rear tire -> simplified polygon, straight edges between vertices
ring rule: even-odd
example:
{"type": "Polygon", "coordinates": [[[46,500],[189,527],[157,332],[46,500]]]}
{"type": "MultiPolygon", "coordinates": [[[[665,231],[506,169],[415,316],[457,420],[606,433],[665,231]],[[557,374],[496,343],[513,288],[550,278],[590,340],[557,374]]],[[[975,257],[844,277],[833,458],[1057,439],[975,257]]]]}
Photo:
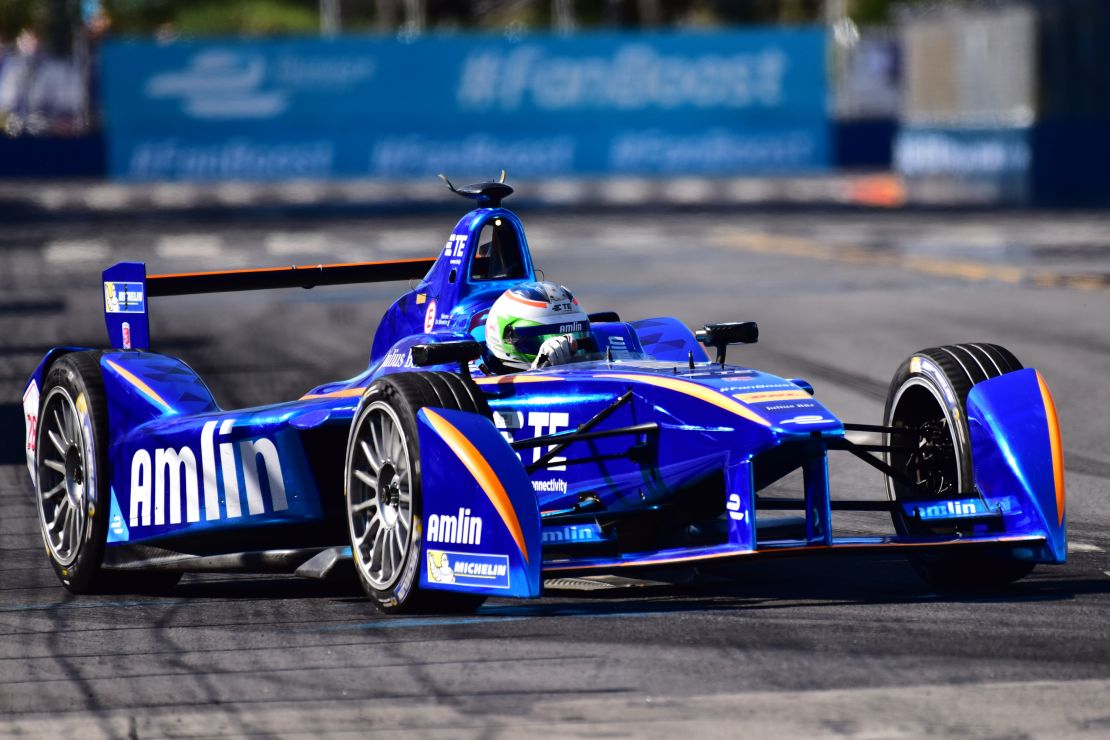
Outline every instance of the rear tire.
{"type": "Polygon", "coordinates": [[[59,579],[68,591],[78,594],[105,593],[155,593],[169,590],[181,579],[181,573],[115,571],[102,568],[107,537],[110,490],[107,459],[109,437],[107,405],[97,350],[65,354],[50,366],[45,378],[36,443],[36,498],[40,529],[49,559],[59,579]]]}
{"type": "MultiPolygon", "coordinates": [[[[976,343],[948,345],[922,350],[911,355],[896,371],[889,387],[884,416],[885,426],[919,430],[917,435],[887,435],[886,445],[916,441],[915,450],[887,452],[887,462],[906,477],[917,482],[917,490],[888,477],[888,495],[893,502],[919,498],[921,488],[937,499],[951,498],[972,490],[974,482],[966,408],[967,395],[976,383],[1023,368],[1011,352],[998,345],[976,343]]],[[[910,563],[921,577],[933,586],[956,589],[1006,585],[1028,574],[1035,565],[1004,553],[991,552],[971,557],[966,553],[916,554],[909,557],[910,563]]],[[[953,525],[949,532],[942,532],[903,515],[900,510],[892,513],[895,530],[902,535],[959,534],[959,525],[953,525]]]]}
{"type": "Polygon", "coordinates": [[[375,381],[364,393],[351,428],[346,461],[345,494],[348,526],[356,572],[364,590],[378,608],[387,613],[420,612],[468,612],[476,609],[486,600],[484,596],[420,589],[419,582],[420,567],[424,558],[421,474],[416,412],[426,406],[490,415],[488,406],[477,389],[468,390],[469,383],[450,373],[413,372],[392,374],[375,381]]]}
{"type": "Polygon", "coordinates": [[[107,535],[110,488],[107,459],[108,435],[106,402],[97,352],[78,352],[62,356],[50,368],[46,375],[40,407],[35,456],[36,500],[41,533],[51,564],[64,587],[77,595],[110,590],[112,578],[102,568],[107,535]]]}

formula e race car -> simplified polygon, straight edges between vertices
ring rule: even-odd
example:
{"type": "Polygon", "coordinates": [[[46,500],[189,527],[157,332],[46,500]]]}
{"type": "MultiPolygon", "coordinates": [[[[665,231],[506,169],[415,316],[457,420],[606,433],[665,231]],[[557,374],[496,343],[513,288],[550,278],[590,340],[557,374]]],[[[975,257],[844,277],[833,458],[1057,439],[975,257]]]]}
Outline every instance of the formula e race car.
{"type": "Polygon", "coordinates": [[[1063,461],[1056,411],[1043,378],[996,344],[957,344],[915,351],[894,373],[882,424],[845,424],[817,401],[812,384],[726,363],[726,348],[758,339],[754,322],[711,324],[695,333],[673,317],[623,321],[613,312],[590,315],[593,343],[580,362],[494,375],[483,361],[485,315],[506,289],[537,279],[520,220],[500,202],[513,191],[503,180],[450,189],[476,201],[434,259],[147,276],[143,263],[119,263],[102,273],[109,350],[59,346],[48,352],[25,386],[26,454],[47,554],[62,583],[72,592],[168,588],[190,571],[283,572],[316,577],[353,570],[372,601],[385,612],[471,610],[489,596],[537,598],[546,578],[634,572],[655,567],[840,551],[904,551],[920,574],[938,586],[998,585],[1020,578],[1038,563],[1062,563],[1066,554],[1063,461]],[[148,311],[153,301],[184,294],[376,282],[417,281],[387,309],[374,337],[367,369],[352,379],[318,385],[296,400],[244,410],[222,410],[200,378],[181,360],[150,351],[148,311]],[[832,498],[826,456],[844,450],[883,472],[887,480],[886,498],[832,498]],[[831,513],[838,510],[890,512],[893,527],[885,536],[836,536],[831,513]],[[768,496],[767,486],[800,469],[797,497],[768,496]],[[797,510],[793,527],[781,527],[785,509],[797,510]]]}

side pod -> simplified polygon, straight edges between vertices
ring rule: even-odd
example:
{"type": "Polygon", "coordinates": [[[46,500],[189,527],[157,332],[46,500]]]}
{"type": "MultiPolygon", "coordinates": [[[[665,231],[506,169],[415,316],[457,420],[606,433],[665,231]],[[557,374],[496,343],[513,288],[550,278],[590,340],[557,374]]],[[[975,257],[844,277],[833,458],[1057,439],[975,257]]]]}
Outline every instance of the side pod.
{"type": "Polygon", "coordinates": [[[418,411],[418,419],[425,554],[420,577],[420,587],[498,596],[537,597],[542,592],[540,512],[531,482],[516,454],[489,420],[477,414],[427,408],[418,411]]]}
{"type": "Polygon", "coordinates": [[[989,505],[1002,511],[1007,532],[1045,534],[1046,546],[1028,556],[1039,562],[1064,562],[1066,558],[1065,497],[1062,447],[1055,407],[1045,381],[1035,369],[1024,369],[984,381],[974,386],[968,395],[967,408],[975,483],[989,505]]]}

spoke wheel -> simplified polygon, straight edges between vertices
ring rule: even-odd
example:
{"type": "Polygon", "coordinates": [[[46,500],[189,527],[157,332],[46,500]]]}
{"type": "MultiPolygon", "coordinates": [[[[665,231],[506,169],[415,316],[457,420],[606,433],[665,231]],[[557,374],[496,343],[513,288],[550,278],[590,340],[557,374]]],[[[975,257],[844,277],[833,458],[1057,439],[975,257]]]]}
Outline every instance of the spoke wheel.
{"type": "Polygon", "coordinates": [[[85,351],[63,355],[51,365],[44,378],[42,400],[40,404],[35,445],[35,468],[37,508],[42,538],[52,566],[65,587],[76,594],[112,590],[113,578],[102,567],[106,544],[110,489],[107,473],[107,410],[98,352],[85,351]]]}
{"type": "Polygon", "coordinates": [[[384,590],[396,585],[412,540],[413,514],[413,472],[408,445],[396,412],[384,401],[374,401],[364,408],[357,419],[352,440],[352,459],[349,466],[348,495],[348,515],[352,547],[358,551],[356,562],[363,577],[374,589],[384,590]]]}
{"type": "Polygon", "coordinates": [[[454,374],[437,372],[399,372],[377,379],[364,393],[350,429],[345,468],[345,508],[356,574],[364,590],[378,608],[388,613],[413,612],[433,613],[474,611],[484,600],[485,596],[421,588],[420,576],[424,558],[421,463],[417,414],[425,406],[490,416],[481,391],[454,374]]]}
{"type": "Polygon", "coordinates": [[[46,544],[56,562],[63,566],[70,566],[77,558],[88,524],[90,502],[87,497],[87,477],[88,463],[86,451],[90,446],[80,420],[74,399],[66,388],[58,386],[51,389],[43,402],[37,460],[39,511],[46,544]]]}

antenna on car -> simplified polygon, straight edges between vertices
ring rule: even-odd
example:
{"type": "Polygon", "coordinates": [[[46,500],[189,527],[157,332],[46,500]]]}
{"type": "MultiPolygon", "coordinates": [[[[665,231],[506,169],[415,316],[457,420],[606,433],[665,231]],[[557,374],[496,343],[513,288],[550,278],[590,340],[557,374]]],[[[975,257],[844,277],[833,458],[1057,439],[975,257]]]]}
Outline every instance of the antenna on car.
{"type": "Polygon", "coordinates": [[[442,173],[438,175],[445,183],[452,192],[464,197],[478,201],[479,207],[492,208],[499,208],[502,200],[513,193],[513,188],[505,183],[507,173],[503,168],[498,181],[488,181],[471,184],[460,188],[455,187],[448,177],[442,173]]]}

